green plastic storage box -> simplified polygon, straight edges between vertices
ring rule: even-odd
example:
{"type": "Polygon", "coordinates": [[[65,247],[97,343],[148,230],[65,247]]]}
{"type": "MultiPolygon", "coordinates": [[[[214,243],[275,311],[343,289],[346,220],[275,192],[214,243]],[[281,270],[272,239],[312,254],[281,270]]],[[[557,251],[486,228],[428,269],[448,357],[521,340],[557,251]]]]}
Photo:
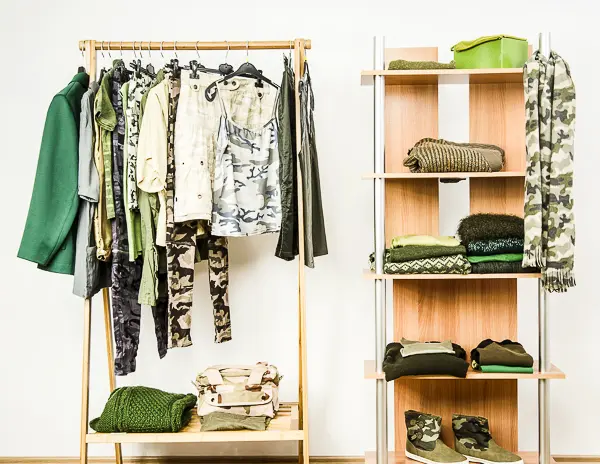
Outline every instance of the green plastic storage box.
{"type": "Polygon", "coordinates": [[[472,41],[465,41],[457,43],[452,48],[457,69],[492,68],[518,68],[523,66],[528,57],[528,44],[526,39],[503,35],[481,37],[472,41]]]}

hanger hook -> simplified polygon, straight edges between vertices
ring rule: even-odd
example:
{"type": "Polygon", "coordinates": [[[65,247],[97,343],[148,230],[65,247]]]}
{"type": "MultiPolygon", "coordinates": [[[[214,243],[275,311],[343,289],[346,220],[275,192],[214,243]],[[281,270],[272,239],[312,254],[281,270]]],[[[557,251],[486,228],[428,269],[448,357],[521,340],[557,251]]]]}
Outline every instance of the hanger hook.
{"type": "Polygon", "coordinates": [[[164,59],[163,48],[164,41],[161,41],[160,48],[161,57],[164,59]]]}
{"type": "Polygon", "coordinates": [[[119,49],[120,53],[120,57],[123,58],[123,53],[122,49],[123,41],[120,41],[120,47],[119,49]]]}
{"type": "Polygon", "coordinates": [[[104,50],[104,41],[101,41],[101,50],[102,58],[105,59],[104,50]]]}
{"type": "Polygon", "coordinates": [[[201,61],[200,58],[200,54],[198,48],[198,42],[199,42],[198,40],[195,44],[195,48],[199,61],[201,61]]]}
{"type": "Polygon", "coordinates": [[[226,39],[227,49],[225,58],[225,62],[227,62],[228,56],[230,49],[230,45],[228,41],[226,39]]]}
{"type": "Polygon", "coordinates": [[[142,45],[142,41],[140,41],[139,46],[139,50],[140,56],[139,60],[141,61],[142,57],[143,59],[142,45]]]}
{"type": "Polygon", "coordinates": [[[107,52],[110,60],[112,61],[112,56],[110,52],[111,47],[110,45],[110,41],[108,41],[107,48],[107,52]]]}
{"type": "Polygon", "coordinates": [[[137,59],[137,55],[135,45],[136,45],[136,41],[133,41],[133,45],[132,49],[134,56],[134,60],[137,59]]]}
{"type": "Polygon", "coordinates": [[[176,47],[177,41],[174,41],[174,48],[173,48],[176,60],[177,59],[179,59],[177,52],[177,48],[176,47]]]}
{"type": "MultiPolygon", "coordinates": [[[[148,41],[148,51],[149,55],[148,57],[150,60],[151,56],[151,50],[150,43],[152,42],[148,41]]],[[[141,49],[141,45],[143,44],[140,44],[140,51],[141,49]]]]}
{"type": "Polygon", "coordinates": [[[246,61],[248,64],[249,60],[249,41],[247,41],[246,48],[246,61]]]}

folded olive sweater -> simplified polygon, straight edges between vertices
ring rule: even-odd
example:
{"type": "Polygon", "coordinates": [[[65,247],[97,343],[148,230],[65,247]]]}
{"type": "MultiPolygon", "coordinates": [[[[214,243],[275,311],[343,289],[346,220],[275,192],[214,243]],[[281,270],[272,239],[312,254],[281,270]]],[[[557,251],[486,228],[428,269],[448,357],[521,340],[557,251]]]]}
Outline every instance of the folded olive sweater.
{"type": "Polygon", "coordinates": [[[500,342],[494,341],[490,339],[486,339],[479,343],[479,345],[471,351],[471,358],[474,368],[484,365],[496,365],[520,367],[526,367],[528,368],[533,366],[533,357],[527,353],[521,344],[507,339],[500,342]]]}
{"type": "Polygon", "coordinates": [[[168,393],[157,389],[139,386],[117,388],[111,393],[100,417],[93,419],[90,423],[90,427],[97,432],[106,433],[124,432],[137,433],[177,432],[190,421],[197,398],[195,394],[178,394],[168,393]]]}
{"type": "Polygon", "coordinates": [[[468,247],[471,241],[510,238],[524,239],[524,219],[515,215],[484,213],[478,213],[469,215],[461,220],[458,227],[457,233],[463,245],[468,247]]]}
{"type": "Polygon", "coordinates": [[[386,262],[399,263],[418,259],[438,257],[443,256],[461,255],[466,255],[466,249],[463,245],[455,246],[437,246],[405,246],[397,248],[392,248],[387,251],[386,262]]]}

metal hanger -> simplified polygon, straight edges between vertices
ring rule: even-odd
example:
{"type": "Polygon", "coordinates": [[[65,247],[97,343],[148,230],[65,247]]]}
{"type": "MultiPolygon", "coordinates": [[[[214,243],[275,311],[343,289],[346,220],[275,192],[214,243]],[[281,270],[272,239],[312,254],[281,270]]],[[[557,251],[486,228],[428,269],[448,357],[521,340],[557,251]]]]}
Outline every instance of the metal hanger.
{"type": "Polygon", "coordinates": [[[86,62],[83,48],[81,48],[82,61],[82,65],[79,66],[77,72],[79,73],[86,72],[85,66],[86,62]]]}
{"type": "Polygon", "coordinates": [[[192,60],[189,62],[189,66],[186,66],[183,68],[191,70],[190,78],[195,79],[199,79],[199,72],[206,73],[220,74],[220,71],[218,69],[214,69],[208,68],[203,65],[200,60],[200,54],[198,48],[198,40],[195,45],[196,52],[199,60],[192,60]]]}
{"type": "MultiPolygon", "coordinates": [[[[176,48],[176,41],[174,41],[174,45],[173,48],[175,56],[175,58],[171,59],[170,62],[165,67],[171,70],[172,76],[176,78],[179,78],[181,73],[181,69],[179,65],[179,61],[176,48]]],[[[162,42],[161,44],[161,50],[162,48],[162,42]]]]}
{"type": "Polygon", "coordinates": [[[238,76],[249,77],[257,80],[255,86],[263,88],[263,81],[276,88],[279,89],[279,86],[263,75],[261,70],[258,70],[253,64],[249,62],[249,43],[247,40],[246,55],[246,62],[241,65],[235,72],[228,75],[217,81],[210,84],[205,91],[205,96],[208,101],[214,101],[216,94],[216,86],[220,83],[226,82],[238,76]]]}
{"type": "Polygon", "coordinates": [[[225,57],[225,61],[223,64],[219,65],[219,70],[222,75],[226,75],[230,74],[234,71],[233,66],[227,63],[228,55],[230,50],[230,46],[228,41],[225,41],[227,45],[227,49],[225,57]]]}

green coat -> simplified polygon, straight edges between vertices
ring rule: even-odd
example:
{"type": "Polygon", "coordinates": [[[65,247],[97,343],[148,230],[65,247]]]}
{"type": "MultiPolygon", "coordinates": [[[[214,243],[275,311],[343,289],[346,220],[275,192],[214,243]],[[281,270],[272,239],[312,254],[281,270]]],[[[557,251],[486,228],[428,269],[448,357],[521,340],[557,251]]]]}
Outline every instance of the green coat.
{"type": "Polygon", "coordinates": [[[18,253],[18,257],[38,263],[40,269],[63,274],[74,274],[76,219],[79,204],[78,189],[78,157],[79,121],[82,96],[88,88],[89,76],[85,73],[78,73],[67,86],[53,98],[47,114],[40,151],[34,185],[27,220],[18,253]]]}

